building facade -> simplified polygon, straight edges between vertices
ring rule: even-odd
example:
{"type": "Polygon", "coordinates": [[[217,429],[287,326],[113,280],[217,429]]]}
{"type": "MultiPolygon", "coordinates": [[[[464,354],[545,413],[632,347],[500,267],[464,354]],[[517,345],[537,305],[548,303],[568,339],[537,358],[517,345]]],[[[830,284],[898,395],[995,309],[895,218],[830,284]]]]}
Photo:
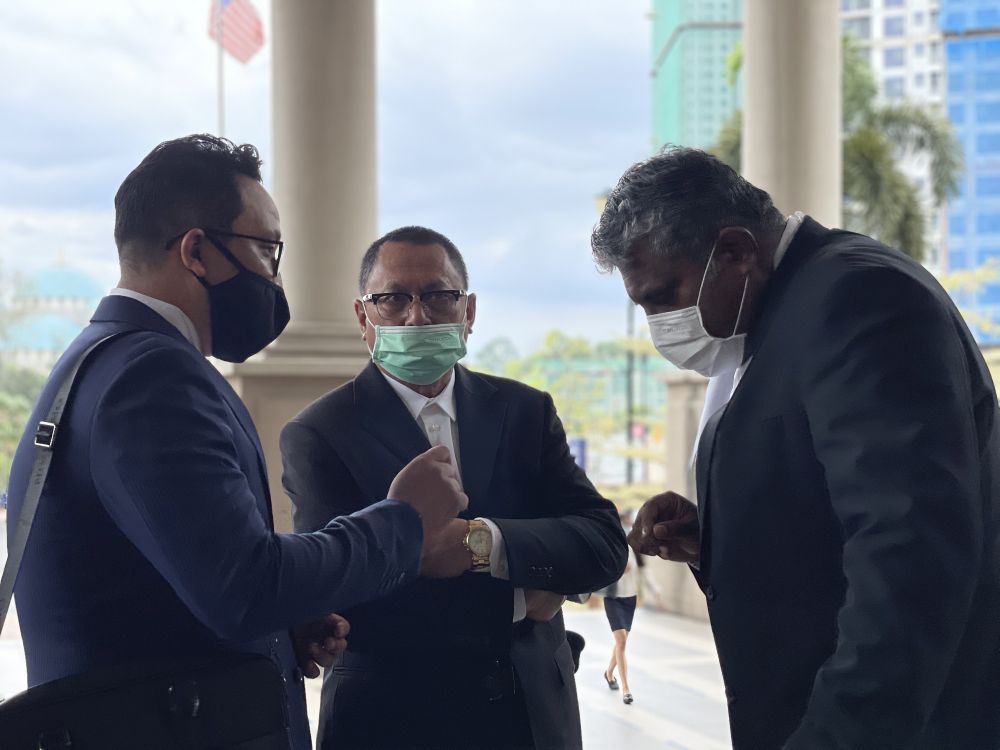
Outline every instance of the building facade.
{"type": "Polygon", "coordinates": [[[668,143],[706,149],[714,144],[722,127],[741,104],[741,87],[730,84],[727,78],[727,60],[741,39],[741,0],[653,0],[652,46],[653,52],[652,81],[653,146],[655,150],[668,143]]]}
{"type": "MultiPolygon", "coordinates": [[[[940,21],[940,0],[841,0],[842,28],[869,60],[878,91],[879,103],[890,104],[913,103],[940,114],[944,113],[946,94],[945,61],[940,21]]],[[[926,157],[911,155],[901,159],[900,168],[918,190],[927,223],[925,234],[927,241],[925,264],[932,270],[938,272],[948,270],[946,210],[934,204],[930,175],[930,164],[926,157]]]]}
{"type": "MultiPolygon", "coordinates": [[[[1000,263],[1000,5],[994,0],[941,0],[941,25],[946,50],[948,114],[961,141],[965,158],[965,166],[959,194],[949,202],[948,229],[949,268],[955,271],[980,268],[989,263],[1000,263]]],[[[983,284],[979,289],[956,294],[957,303],[977,316],[972,327],[980,342],[987,345],[1000,345],[1000,282],[983,284]]]]}

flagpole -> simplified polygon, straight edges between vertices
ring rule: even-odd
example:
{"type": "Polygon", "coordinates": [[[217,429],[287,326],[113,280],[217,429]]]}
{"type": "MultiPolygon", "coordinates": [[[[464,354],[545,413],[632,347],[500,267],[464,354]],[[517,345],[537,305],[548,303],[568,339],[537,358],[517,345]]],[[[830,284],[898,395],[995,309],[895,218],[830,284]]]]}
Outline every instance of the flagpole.
{"type": "Polygon", "coordinates": [[[216,35],[218,44],[217,67],[217,87],[218,99],[217,103],[218,135],[223,138],[225,134],[224,91],[224,73],[223,18],[224,4],[223,0],[218,0],[218,11],[216,29],[216,35]]]}

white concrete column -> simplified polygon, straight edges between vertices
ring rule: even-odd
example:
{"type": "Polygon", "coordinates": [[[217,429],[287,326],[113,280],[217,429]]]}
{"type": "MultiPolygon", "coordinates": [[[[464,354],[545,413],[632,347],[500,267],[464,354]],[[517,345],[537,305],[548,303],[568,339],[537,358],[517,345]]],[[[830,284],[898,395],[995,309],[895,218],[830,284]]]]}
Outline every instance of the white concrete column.
{"type": "Polygon", "coordinates": [[[352,310],[360,259],[377,232],[375,16],[375,0],[277,0],[273,4],[273,129],[274,195],[280,211],[287,250],[281,271],[292,313],[290,327],[270,356],[325,353],[365,355],[352,310]]]}
{"type": "Polygon", "coordinates": [[[744,0],[744,109],[742,151],[742,173],[747,179],[770,194],[779,210],[786,214],[801,209],[828,226],[841,226],[842,156],[841,30],[838,0],[744,0]]]}
{"type": "Polygon", "coordinates": [[[279,208],[286,251],[281,270],[292,314],[290,325],[275,344],[242,365],[221,367],[253,415],[265,454],[276,527],[280,532],[292,529],[291,506],[281,487],[280,430],[310,402],[359,373],[368,358],[353,312],[360,258],[376,235],[375,0],[277,0],[273,1],[273,134],[274,196],[279,208]]]}

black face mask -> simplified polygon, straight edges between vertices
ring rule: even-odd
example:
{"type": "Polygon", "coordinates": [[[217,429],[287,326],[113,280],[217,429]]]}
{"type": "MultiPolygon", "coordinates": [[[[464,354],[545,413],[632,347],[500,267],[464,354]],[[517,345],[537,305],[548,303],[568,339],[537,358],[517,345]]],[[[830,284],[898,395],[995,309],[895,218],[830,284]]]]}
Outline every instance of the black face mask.
{"type": "Polygon", "coordinates": [[[239,274],[228,280],[217,284],[211,284],[196,276],[209,293],[212,340],[212,356],[229,362],[240,363],[262,350],[279,336],[290,320],[290,312],[283,289],[271,281],[245,268],[228,249],[216,239],[205,235],[239,270],[239,274]]]}

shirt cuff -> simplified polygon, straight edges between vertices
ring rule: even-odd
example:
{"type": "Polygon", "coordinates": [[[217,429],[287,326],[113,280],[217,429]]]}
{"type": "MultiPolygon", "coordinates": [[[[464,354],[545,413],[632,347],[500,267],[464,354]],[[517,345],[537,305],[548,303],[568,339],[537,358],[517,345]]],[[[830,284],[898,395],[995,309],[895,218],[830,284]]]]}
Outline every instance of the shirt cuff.
{"type": "MultiPolygon", "coordinates": [[[[499,528],[493,521],[483,518],[475,519],[484,522],[490,530],[492,535],[492,547],[490,555],[490,559],[489,572],[491,576],[503,580],[509,580],[509,571],[506,550],[502,533],[499,528]]],[[[486,572],[485,567],[479,572],[486,572]]]]}
{"type": "MultiPolygon", "coordinates": [[[[493,521],[483,518],[476,518],[485,523],[492,533],[492,545],[489,570],[490,576],[503,580],[509,580],[509,570],[505,545],[502,534],[499,528],[493,521]]],[[[526,602],[523,589],[515,588],[513,594],[513,623],[519,622],[526,617],[526,602]]],[[[478,572],[486,572],[486,567],[478,572]]]]}

